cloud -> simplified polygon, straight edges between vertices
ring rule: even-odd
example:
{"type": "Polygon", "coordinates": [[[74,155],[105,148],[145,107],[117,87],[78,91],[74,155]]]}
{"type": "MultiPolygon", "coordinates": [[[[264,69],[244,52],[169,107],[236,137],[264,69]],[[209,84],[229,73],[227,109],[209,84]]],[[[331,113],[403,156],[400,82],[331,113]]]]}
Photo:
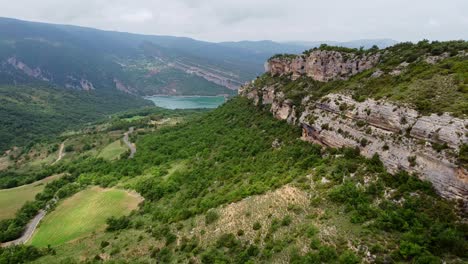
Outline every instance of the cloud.
{"type": "Polygon", "coordinates": [[[133,23],[135,22],[140,23],[149,21],[153,19],[153,13],[147,10],[139,10],[134,12],[129,13],[125,13],[120,16],[121,19],[125,21],[133,23]]]}
{"type": "Polygon", "coordinates": [[[451,39],[468,39],[466,10],[468,10],[468,1],[464,0],[354,0],[288,0],[157,0],[40,0],[0,0],[0,16],[47,22],[79,25],[104,29],[149,34],[185,36],[212,41],[273,39],[278,41],[297,40],[311,41],[316,40],[346,40],[368,38],[393,38],[399,40],[418,40],[423,38],[444,40],[451,39]]]}

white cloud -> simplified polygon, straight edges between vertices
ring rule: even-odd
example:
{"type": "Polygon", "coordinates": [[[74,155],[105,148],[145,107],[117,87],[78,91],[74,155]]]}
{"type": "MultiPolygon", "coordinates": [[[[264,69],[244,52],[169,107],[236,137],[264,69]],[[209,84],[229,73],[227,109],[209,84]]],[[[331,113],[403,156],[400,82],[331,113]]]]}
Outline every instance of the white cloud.
{"type": "Polygon", "coordinates": [[[153,19],[153,13],[147,10],[140,10],[134,12],[122,14],[120,17],[122,20],[133,23],[135,22],[140,23],[149,21],[153,19]]]}
{"type": "Polygon", "coordinates": [[[127,31],[137,33],[185,36],[212,41],[273,39],[281,41],[288,40],[346,40],[366,38],[393,38],[399,40],[440,39],[468,39],[466,12],[468,8],[468,0],[353,0],[288,0],[153,0],[40,0],[0,0],[0,16],[11,17],[29,20],[79,25],[111,30],[127,31]]]}

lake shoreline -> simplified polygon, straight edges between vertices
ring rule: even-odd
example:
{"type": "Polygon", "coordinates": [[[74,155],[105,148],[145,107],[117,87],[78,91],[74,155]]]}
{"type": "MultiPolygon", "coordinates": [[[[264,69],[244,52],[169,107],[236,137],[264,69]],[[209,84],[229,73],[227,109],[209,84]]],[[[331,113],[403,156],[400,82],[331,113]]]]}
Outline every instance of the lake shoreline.
{"type": "Polygon", "coordinates": [[[218,107],[226,102],[228,97],[223,95],[217,96],[202,96],[198,95],[194,96],[183,96],[161,95],[157,95],[153,96],[146,96],[142,98],[152,101],[156,106],[168,109],[213,109],[218,107]]]}

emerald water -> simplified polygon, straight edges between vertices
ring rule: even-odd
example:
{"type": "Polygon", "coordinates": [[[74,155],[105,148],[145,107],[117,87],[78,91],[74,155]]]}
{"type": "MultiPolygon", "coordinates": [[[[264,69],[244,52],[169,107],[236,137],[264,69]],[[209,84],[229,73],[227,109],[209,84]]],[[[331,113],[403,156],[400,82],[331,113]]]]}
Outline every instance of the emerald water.
{"type": "Polygon", "coordinates": [[[156,105],[163,108],[170,109],[188,109],[211,108],[216,108],[225,102],[224,96],[148,96],[144,98],[150,100],[156,105]]]}

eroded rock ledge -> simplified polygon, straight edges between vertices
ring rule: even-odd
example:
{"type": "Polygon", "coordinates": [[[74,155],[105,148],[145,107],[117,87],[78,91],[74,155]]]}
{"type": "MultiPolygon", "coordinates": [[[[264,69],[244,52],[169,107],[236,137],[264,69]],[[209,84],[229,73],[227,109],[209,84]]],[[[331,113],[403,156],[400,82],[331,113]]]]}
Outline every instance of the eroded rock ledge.
{"type": "Polygon", "coordinates": [[[467,132],[468,120],[453,117],[448,114],[423,116],[413,109],[393,104],[389,102],[369,99],[363,102],[357,102],[348,96],[339,94],[330,94],[324,97],[319,101],[312,101],[307,97],[302,100],[301,105],[294,105],[292,101],[285,98],[284,93],[271,86],[263,87],[256,87],[251,84],[241,88],[240,95],[252,99],[255,104],[271,105],[270,110],[276,118],[284,120],[293,125],[301,126],[303,130],[302,140],[332,147],[358,147],[364,156],[371,157],[375,154],[379,155],[386,168],[391,172],[402,170],[417,174],[421,179],[430,181],[440,195],[446,198],[460,200],[464,203],[466,210],[468,206],[468,173],[466,169],[458,165],[457,154],[461,145],[468,143],[467,132]],[[436,151],[437,146],[443,146],[442,150],[436,151]]]}
{"type": "Polygon", "coordinates": [[[267,72],[271,73],[272,76],[276,76],[291,75],[293,81],[301,76],[307,76],[319,81],[342,80],[346,80],[351,76],[373,67],[379,62],[380,57],[379,53],[364,55],[360,56],[352,53],[344,53],[335,51],[317,50],[307,55],[304,54],[293,57],[283,57],[273,58],[268,61],[265,66],[267,72]]]}

